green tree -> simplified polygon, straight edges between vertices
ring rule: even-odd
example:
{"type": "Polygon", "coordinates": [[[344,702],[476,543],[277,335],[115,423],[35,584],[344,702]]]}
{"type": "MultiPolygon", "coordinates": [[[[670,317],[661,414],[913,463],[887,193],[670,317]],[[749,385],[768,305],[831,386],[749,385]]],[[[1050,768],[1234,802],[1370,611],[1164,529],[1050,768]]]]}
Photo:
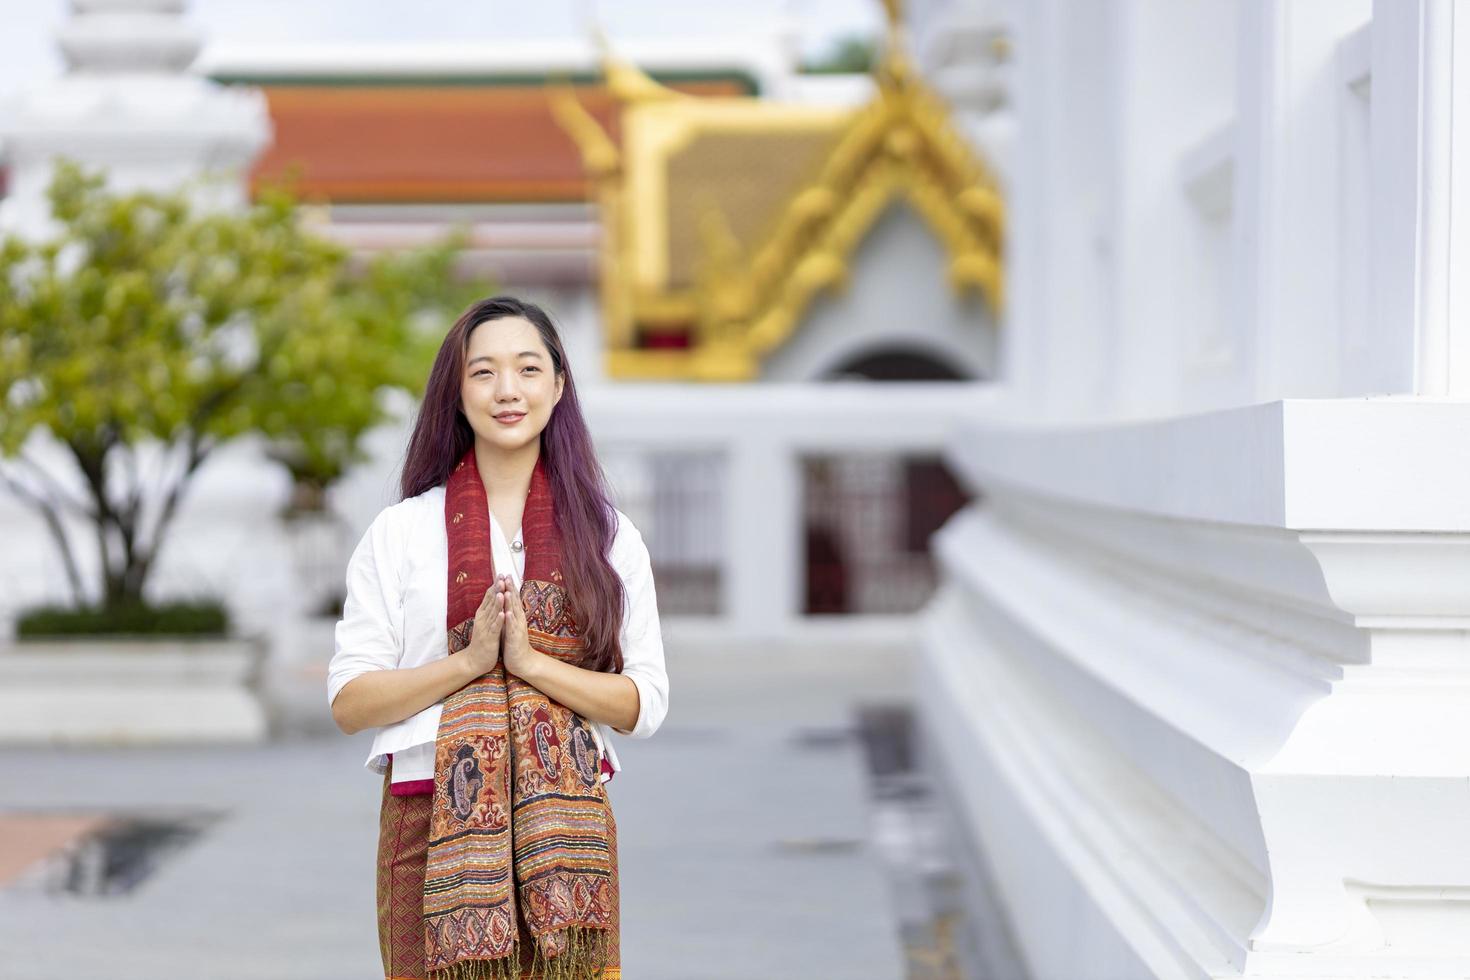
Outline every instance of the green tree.
{"type": "Polygon", "coordinates": [[[876,44],[872,38],[860,36],[849,36],[836,41],[820,56],[806,60],[800,67],[801,72],[807,74],[865,74],[871,72],[876,56],[876,44]]]}
{"type": "Polygon", "coordinates": [[[64,526],[67,514],[91,524],[103,576],[95,592],[104,607],[140,606],[146,581],[189,483],[213,450],[230,439],[254,433],[268,440],[271,455],[288,465],[296,482],[323,488],[361,457],[360,436],[387,419],[380,396],[384,388],[401,388],[417,397],[446,322],[485,286],[457,281],[451,268],[463,238],[411,253],[379,256],[361,268],[346,248],[308,231],[292,194],[280,188],[266,190],[246,209],[203,211],[192,206],[187,191],[111,193],[102,176],[63,162],[48,191],[59,231],[47,241],[31,242],[13,236],[0,241],[0,480],[40,514],[60,552],[77,605],[87,604],[86,590],[64,526]],[[79,495],[25,450],[37,429],[47,430],[68,452],[86,492],[79,495]],[[157,442],[170,465],[159,480],[140,474],[138,447],[157,442]],[[435,314],[432,331],[418,328],[423,314],[435,314]]]}

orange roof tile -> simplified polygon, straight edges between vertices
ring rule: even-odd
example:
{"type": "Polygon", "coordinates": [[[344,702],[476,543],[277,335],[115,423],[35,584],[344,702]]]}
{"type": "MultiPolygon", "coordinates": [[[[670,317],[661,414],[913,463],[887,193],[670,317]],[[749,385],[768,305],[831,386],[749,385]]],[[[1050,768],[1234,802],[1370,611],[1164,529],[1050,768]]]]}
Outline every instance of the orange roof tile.
{"type": "MultiPolygon", "coordinates": [[[[269,85],[263,86],[275,130],[274,141],[251,170],[252,187],[285,177],[296,167],[295,189],[304,198],[344,202],[381,201],[578,201],[587,199],[589,187],[578,149],[553,118],[546,88],[541,85],[269,85]]],[[[607,88],[597,85],[577,88],[582,104],[618,139],[617,112],[607,88]]],[[[696,95],[726,96],[745,94],[741,82],[734,80],[677,81],[669,86],[696,95]]]]}

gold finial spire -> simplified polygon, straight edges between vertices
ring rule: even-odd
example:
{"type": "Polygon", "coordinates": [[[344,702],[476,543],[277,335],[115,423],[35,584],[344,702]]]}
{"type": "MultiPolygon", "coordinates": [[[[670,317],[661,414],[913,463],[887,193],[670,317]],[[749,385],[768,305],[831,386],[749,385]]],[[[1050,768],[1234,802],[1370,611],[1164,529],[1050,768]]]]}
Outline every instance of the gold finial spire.
{"type": "Polygon", "coordinates": [[[606,36],[600,27],[594,26],[592,33],[594,41],[599,53],[608,87],[615,99],[624,103],[642,103],[687,98],[683,94],[660,84],[630,61],[620,58],[614,53],[606,36]]]}
{"type": "Polygon", "coordinates": [[[902,0],[882,0],[889,23],[889,29],[891,30],[902,24],[902,0]]]}
{"type": "Polygon", "coordinates": [[[615,172],[621,163],[619,150],[602,126],[582,104],[571,84],[562,78],[547,87],[553,116],[561,127],[575,142],[581,154],[586,171],[595,176],[604,176],[615,172]]]}
{"type": "Polygon", "coordinates": [[[882,0],[887,22],[882,48],[875,73],[880,84],[902,84],[910,73],[907,52],[907,30],[903,18],[903,0],[882,0]]]}

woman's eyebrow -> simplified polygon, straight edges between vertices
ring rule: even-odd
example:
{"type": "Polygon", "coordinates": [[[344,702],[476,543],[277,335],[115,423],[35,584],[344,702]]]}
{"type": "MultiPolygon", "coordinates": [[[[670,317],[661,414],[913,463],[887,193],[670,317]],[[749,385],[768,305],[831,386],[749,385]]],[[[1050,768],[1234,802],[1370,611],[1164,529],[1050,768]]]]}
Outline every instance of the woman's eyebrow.
{"type": "MultiPolygon", "coordinates": [[[[539,359],[542,357],[538,351],[520,351],[516,356],[519,357],[533,357],[539,359]]],[[[482,360],[490,361],[494,361],[493,356],[487,355],[480,355],[470,360],[467,364],[467,366],[482,360]]]]}

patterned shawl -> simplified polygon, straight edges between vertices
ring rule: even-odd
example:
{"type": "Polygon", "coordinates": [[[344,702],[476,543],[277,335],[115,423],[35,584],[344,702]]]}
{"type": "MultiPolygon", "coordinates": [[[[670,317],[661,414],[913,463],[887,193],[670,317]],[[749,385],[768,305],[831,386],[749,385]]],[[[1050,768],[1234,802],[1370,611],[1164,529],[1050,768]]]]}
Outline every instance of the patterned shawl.
{"type": "MultiPolygon", "coordinates": [[[[620,976],[616,830],[600,775],[598,750],[588,721],[505,670],[503,656],[493,669],[446,698],[436,739],[434,790],[424,890],[425,962],[430,980],[515,980],[527,976],[547,980],[617,980],[620,976]]],[[[561,543],[554,519],[552,494],[543,459],[536,462],[522,519],[526,561],[521,592],[531,646],[549,656],[576,663],[586,644],[572,616],[560,564],[561,543]]],[[[451,656],[469,646],[476,610],[494,578],[487,498],[472,446],[456,465],[446,483],[445,514],[448,543],[448,648],[451,656]]]]}

